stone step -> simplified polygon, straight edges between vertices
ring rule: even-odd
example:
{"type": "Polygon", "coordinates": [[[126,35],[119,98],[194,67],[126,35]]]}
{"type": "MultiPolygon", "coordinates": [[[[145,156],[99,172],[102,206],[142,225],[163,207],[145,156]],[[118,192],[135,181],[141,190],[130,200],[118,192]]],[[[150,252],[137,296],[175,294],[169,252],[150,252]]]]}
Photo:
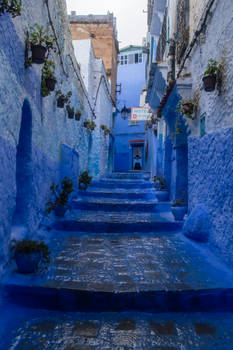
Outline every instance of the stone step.
{"type": "Polygon", "coordinates": [[[132,233],[139,232],[137,233],[164,232],[174,232],[182,229],[183,222],[173,221],[164,221],[166,220],[147,222],[137,222],[135,217],[135,222],[110,222],[88,221],[77,220],[67,219],[61,220],[53,223],[52,228],[58,231],[77,232],[100,233],[120,233],[125,232],[132,233]]]}
{"type": "Polygon", "coordinates": [[[79,191],[78,194],[78,198],[87,197],[105,198],[126,199],[131,200],[129,199],[136,200],[146,200],[144,199],[151,200],[156,199],[155,192],[153,189],[149,189],[141,191],[132,190],[132,188],[129,192],[129,189],[117,189],[119,190],[111,189],[107,190],[107,189],[100,190],[96,189],[97,190],[93,189],[93,191],[90,187],[85,191],[79,191]]]}
{"type": "Polygon", "coordinates": [[[1,314],[3,318],[3,326],[2,349],[7,350],[31,349],[38,350],[113,350],[134,350],[196,350],[200,349],[207,350],[232,350],[233,328],[233,313],[195,313],[185,314],[181,313],[163,314],[156,314],[140,312],[108,313],[60,313],[51,311],[31,309],[5,304],[1,309],[1,314]]]}
{"type": "Polygon", "coordinates": [[[1,281],[5,294],[9,301],[26,306],[72,311],[125,311],[129,310],[153,312],[178,312],[206,311],[210,312],[232,310],[233,302],[233,273],[217,260],[212,253],[178,234],[160,234],[140,235],[136,234],[100,235],[92,236],[80,233],[71,234],[61,233],[50,231],[51,239],[52,254],[51,261],[47,269],[36,274],[22,275],[17,273],[16,266],[12,265],[12,274],[6,276],[1,281]]]}
{"type": "Polygon", "coordinates": [[[146,291],[126,292],[106,291],[105,284],[104,282],[95,288],[100,290],[88,290],[88,285],[82,289],[61,287],[54,288],[50,287],[41,287],[28,285],[6,284],[3,288],[3,292],[5,297],[8,302],[27,307],[34,307],[42,309],[66,311],[97,312],[111,312],[138,311],[155,313],[172,312],[233,312],[233,288],[203,290],[167,291],[163,290],[157,291],[146,291]]]}
{"type": "Polygon", "coordinates": [[[156,211],[156,209],[157,201],[139,201],[141,202],[136,201],[116,200],[118,201],[108,200],[104,199],[104,198],[96,200],[91,198],[88,200],[73,200],[71,204],[74,209],[82,210],[103,211],[108,212],[129,211],[134,212],[132,211],[139,212],[152,212],[156,211]]]}
{"type": "Polygon", "coordinates": [[[103,189],[107,188],[112,189],[126,189],[124,190],[133,189],[143,190],[146,189],[152,189],[154,188],[154,184],[152,182],[141,180],[134,181],[130,180],[123,180],[125,181],[110,179],[112,180],[106,179],[102,179],[104,180],[93,180],[89,186],[90,189],[103,189]]]}
{"type": "Polygon", "coordinates": [[[114,173],[109,173],[107,176],[107,178],[124,179],[142,179],[149,180],[151,176],[151,173],[149,172],[124,172],[120,173],[112,172],[114,173]]]}

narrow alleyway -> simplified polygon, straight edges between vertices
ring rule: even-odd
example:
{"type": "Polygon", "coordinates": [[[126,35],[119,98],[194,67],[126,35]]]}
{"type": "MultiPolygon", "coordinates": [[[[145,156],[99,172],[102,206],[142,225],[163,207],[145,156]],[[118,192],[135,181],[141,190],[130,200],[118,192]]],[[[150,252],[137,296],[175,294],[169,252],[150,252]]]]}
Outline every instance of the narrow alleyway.
{"type": "Polygon", "coordinates": [[[172,217],[169,202],[158,202],[155,196],[153,183],[149,181],[149,173],[127,174],[114,173],[108,178],[94,181],[87,191],[81,192],[76,200],[72,201],[73,211],[64,219],[58,219],[48,228],[51,241],[52,260],[47,270],[34,275],[21,275],[15,272],[15,266],[12,266],[12,274],[4,278],[3,285],[5,297],[1,312],[4,344],[1,344],[0,349],[29,350],[49,349],[54,350],[74,350],[109,349],[124,350],[137,349],[172,350],[215,349],[228,350],[232,349],[233,330],[233,315],[227,312],[233,311],[233,275],[208,249],[185,238],[181,233],[182,222],[175,222],[172,217]]]}

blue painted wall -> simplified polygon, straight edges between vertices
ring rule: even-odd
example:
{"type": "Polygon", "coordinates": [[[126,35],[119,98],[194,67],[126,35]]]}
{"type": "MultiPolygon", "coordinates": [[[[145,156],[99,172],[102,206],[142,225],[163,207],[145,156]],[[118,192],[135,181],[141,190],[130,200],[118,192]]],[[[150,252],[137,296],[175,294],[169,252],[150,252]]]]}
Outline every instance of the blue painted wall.
{"type": "MultiPolygon", "coordinates": [[[[133,140],[145,140],[145,125],[144,121],[139,122],[138,125],[130,125],[130,113],[127,120],[123,120],[120,113],[116,113],[114,120],[114,127],[113,131],[114,137],[114,157],[113,164],[114,162],[113,171],[127,171],[132,170],[132,149],[130,141],[133,140]]],[[[142,87],[146,85],[145,76],[145,60],[144,62],[124,65],[118,64],[118,79],[117,84],[121,84],[121,93],[117,97],[118,102],[117,107],[120,112],[125,105],[127,108],[138,107],[140,103],[140,96],[142,91],[142,87]]],[[[128,51],[120,52],[120,56],[138,53],[142,53],[141,49],[133,51],[132,48],[128,51]]],[[[143,152],[143,165],[145,170],[145,149],[143,152]]]]}

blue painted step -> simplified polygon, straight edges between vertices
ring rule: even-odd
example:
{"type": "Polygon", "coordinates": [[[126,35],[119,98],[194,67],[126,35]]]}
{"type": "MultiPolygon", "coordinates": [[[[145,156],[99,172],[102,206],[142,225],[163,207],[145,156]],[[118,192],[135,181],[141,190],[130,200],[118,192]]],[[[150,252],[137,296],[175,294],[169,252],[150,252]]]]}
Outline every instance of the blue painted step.
{"type": "Polygon", "coordinates": [[[112,311],[116,312],[129,311],[140,311],[156,313],[167,312],[233,312],[233,288],[224,288],[203,290],[151,291],[129,292],[122,292],[118,293],[114,292],[96,291],[81,290],[66,288],[51,288],[27,286],[23,285],[8,284],[4,286],[4,293],[5,297],[9,302],[29,307],[53,310],[94,312],[103,312],[112,311]]]}
{"type": "Polygon", "coordinates": [[[71,204],[74,209],[85,210],[101,211],[110,212],[132,211],[147,212],[152,212],[156,211],[156,209],[157,201],[151,202],[127,202],[123,201],[119,202],[115,201],[115,202],[88,201],[82,200],[74,200],[71,204]]]}
{"type": "Polygon", "coordinates": [[[151,176],[150,172],[131,172],[123,173],[112,172],[114,173],[110,173],[106,176],[109,178],[118,179],[142,179],[149,180],[151,176]]]}
{"type": "Polygon", "coordinates": [[[131,181],[127,182],[127,183],[123,181],[113,181],[109,180],[109,181],[100,180],[98,181],[94,180],[90,185],[89,188],[94,189],[96,188],[101,189],[106,189],[104,188],[112,189],[118,189],[116,188],[123,189],[127,189],[125,190],[132,189],[137,189],[141,190],[148,189],[152,189],[154,188],[154,184],[150,182],[144,181],[138,182],[140,181],[135,182],[131,181]]]}
{"type": "Polygon", "coordinates": [[[124,232],[131,233],[139,232],[137,233],[162,232],[169,232],[181,230],[182,226],[183,226],[183,222],[162,221],[142,222],[134,222],[130,223],[118,222],[94,222],[70,220],[61,220],[53,223],[52,228],[59,231],[78,232],[89,232],[94,234],[97,233],[120,233],[124,232]]]}
{"type": "Polygon", "coordinates": [[[146,200],[144,199],[151,200],[156,199],[155,192],[153,189],[151,191],[150,189],[145,191],[134,191],[125,190],[125,191],[122,189],[118,191],[107,191],[105,188],[103,191],[99,190],[93,190],[92,191],[90,187],[85,191],[79,191],[78,194],[78,198],[83,197],[94,197],[99,198],[97,197],[106,198],[126,199],[139,200],[146,200]]]}

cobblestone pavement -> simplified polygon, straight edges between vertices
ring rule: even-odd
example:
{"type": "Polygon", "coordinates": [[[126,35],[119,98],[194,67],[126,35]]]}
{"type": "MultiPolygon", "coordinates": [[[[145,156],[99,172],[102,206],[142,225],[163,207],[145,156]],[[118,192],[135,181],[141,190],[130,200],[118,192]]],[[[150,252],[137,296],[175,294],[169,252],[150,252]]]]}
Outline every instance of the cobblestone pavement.
{"type": "Polygon", "coordinates": [[[153,234],[148,235],[113,235],[105,234],[92,236],[72,234],[64,234],[57,232],[51,242],[53,254],[48,270],[41,274],[27,276],[15,273],[12,277],[13,282],[34,285],[43,285],[55,288],[59,287],[74,288],[82,290],[114,292],[129,291],[137,292],[150,290],[154,291],[165,290],[190,290],[222,288],[228,288],[233,287],[232,273],[215,258],[211,253],[186,239],[180,234],[169,233],[157,235],[153,234]]]}
{"type": "Polygon", "coordinates": [[[161,314],[156,315],[144,313],[123,313],[115,314],[111,313],[95,314],[68,313],[64,314],[44,311],[39,313],[35,311],[33,317],[27,318],[20,322],[14,330],[9,331],[8,335],[10,342],[5,341],[1,348],[3,350],[120,350],[145,350],[143,349],[158,350],[231,350],[233,341],[233,314],[227,314],[161,314]]]}

